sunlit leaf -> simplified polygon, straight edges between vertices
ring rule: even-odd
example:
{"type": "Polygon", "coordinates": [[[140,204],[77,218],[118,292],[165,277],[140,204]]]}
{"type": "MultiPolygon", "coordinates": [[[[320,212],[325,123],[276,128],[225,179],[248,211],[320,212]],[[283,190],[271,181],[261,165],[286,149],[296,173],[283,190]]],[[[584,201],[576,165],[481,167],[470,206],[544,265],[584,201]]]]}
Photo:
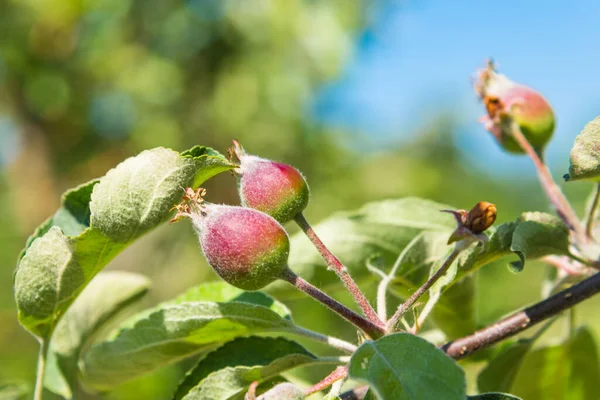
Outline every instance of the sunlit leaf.
{"type": "Polygon", "coordinates": [[[173,400],[223,400],[237,398],[248,390],[248,386],[255,381],[261,382],[274,377],[283,372],[295,367],[317,362],[317,358],[297,343],[283,338],[271,338],[250,337],[236,339],[226,344],[202,358],[198,363],[186,376],[178,388],[173,400]]]}
{"type": "Polygon", "coordinates": [[[561,255],[568,254],[569,240],[569,229],[559,218],[546,213],[534,212],[523,213],[518,220],[514,231],[510,250],[519,255],[520,261],[515,261],[510,263],[511,267],[517,271],[522,270],[526,259],[534,259],[553,254],[561,255]]]}
{"type": "Polygon", "coordinates": [[[204,351],[209,351],[223,343],[240,336],[269,332],[290,332],[295,329],[292,322],[268,308],[244,302],[217,303],[213,302],[187,302],[185,303],[165,305],[144,318],[137,320],[134,326],[123,329],[115,339],[95,345],[85,354],[82,370],[86,384],[98,390],[105,390],[162,366],[204,351]]]}
{"type": "Polygon", "coordinates": [[[349,377],[367,383],[376,393],[381,400],[402,400],[406,399],[423,400],[464,400],[466,396],[466,383],[464,373],[456,362],[432,344],[423,339],[416,336],[404,333],[396,333],[379,339],[375,341],[368,341],[362,344],[352,357],[349,368],[349,377]]]}
{"type": "Polygon", "coordinates": [[[102,268],[134,239],[168,219],[171,207],[181,199],[184,186],[196,186],[209,177],[233,167],[223,156],[209,148],[195,147],[181,155],[174,151],[161,148],[146,151],[137,156],[126,160],[98,181],[94,180],[67,192],[63,198],[62,206],[54,216],[39,227],[28,242],[15,276],[15,293],[19,320],[24,327],[39,338],[47,338],[69,306],[85,286],[102,268]]]}

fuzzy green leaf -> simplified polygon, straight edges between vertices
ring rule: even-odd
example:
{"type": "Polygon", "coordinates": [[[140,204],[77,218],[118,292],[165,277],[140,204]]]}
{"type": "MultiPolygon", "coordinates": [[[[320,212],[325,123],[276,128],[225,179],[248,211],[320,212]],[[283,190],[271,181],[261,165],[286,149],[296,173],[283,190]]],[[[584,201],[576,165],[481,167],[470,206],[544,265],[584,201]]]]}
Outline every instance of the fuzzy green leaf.
{"type": "Polygon", "coordinates": [[[534,259],[553,254],[567,254],[569,243],[569,229],[560,219],[550,214],[538,212],[528,212],[522,214],[516,221],[503,224],[496,229],[491,229],[489,240],[484,247],[478,246],[472,246],[460,256],[457,280],[483,266],[513,253],[518,256],[519,260],[510,262],[509,266],[513,271],[517,272],[522,270],[527,259],[534,259]]]}
{"type": "Polygon", "coordinates": [[[127,306],[140,299],[147,291],[150,285],[149,280],[142,275],[119,271],[100,272],[91,282],[68,310],[57,326],[52,337],[49,353],[51,358],[47,365],[45,387],[57,394],[70,398],[75,387],[78,370],[77,364],[82,350],[104,326],[108,321],[127,306]]]}
{"type": "Polygon", "coordinates": [[[600,181],[600,117],[597,117],[584,127],[583,131],[576,137],[575,142],[570,154],[570,160],[569,173],[564,176],[565,181],[570,181],[586,179],[590,179],[596,181],[600,181]]]}
{"type": "Polygon", "coordinates": [[[542,348],[534,350],[528,355],[513,384],[511,392],[525,399],[583,400],[594,399],[598,397],[598,382],[600,382],[600,362],[597,345],[590,329],[586,327],[581,327],[575,331],[573,337],[561,345],[542,348]]]}
{"type": "Polygon", "coordinates": [[[512,253],[510,249],[512,242],[514,231],[517,225],[517,222],[510,222],[499,225],[496,229],[493,227],[487,230],[489,239],[485,246],[472,246],[461,254],[459,258],[459,267],[458,276],[460,277],[470,273],[478,269],[483,266],[493,262],[512,253]]]}
{"type": "Polygon", "coordinates": [[[196,147],[180,155],[176,152],[162,148],[149,150],[126,160],[99,180],[94,180],[69,191],[63,197],[61,207],[53,217],[43,223],[28,240],[15,275],[15,294],[19,320],[24,327],[37,337],[43,339],[48,338],[66,310],[89,281],[111,260],[133,240],[169,217],[171,209],[183,196],[182,186],[196,186],[213,175],[234,167],[223,156],[208,148],[196,147]]]}
{"type": "Polygon", "coordinates": [[[26,251],[35,239],[39,238],[49,231],[52,226],[58,226],[67,235],[75,236],[81,233],[89,227],[90,213],[89,204],[94,186],[99,182],[99,179],[95,179],[69,190],[63,194],[60,207],[53,216],[49,218],[36,228],[33,234],[27,239],[25,247],[19,256],[19,260],[24,256],[26,251]]]}
{"type": "Polygon", "coordinates": [[[362,344],[352,357],[349,367],[349,377],[367,383],[376,393],[381,400],[436,400],[440,399],[451,400],[464,400],[466,396],[466,383],[464,373],[456,362],[432,344],[423,339],[413,335],[404,333],[396,333],[379,339],[375,341],[368,341],[362,344]]]}
{"type": "MultiPolygon", "coordinates": [[[[354,212],[339,213],[314,226],[314,230],[328,247],[348,268],[352,276],[358,280],[365,279],[371,276],[365,266],[367,261],[375,254],[381,255],[384,265],[392,265],[400,253],[416,235],[423,231],[445,232],[449,235],[455,227],[455,222],[449,214],[440,212],[441,209],[453,208],[427,199],[407,198],[369,203],[354,212]]],[[[302,277],[312,282],[319,282],[321,287],[340,286],[340,281],[332,271],[328,270],[321,256],[303,233],[299,232],[291,237],[291,249],[289,263],[292,269],[302,277]]],[[[297,296],[297,292],[289,285],[279,282],[268,286],[268,291],[280,298],[297,296]]]]}
{"type": "Polygon", "coordinates": [[[248,386],[255,381],[261,382],[272,378],[290,369],[298,366],[316,362],[317,358],[297,343],[283,338],[270,338],[249,337],[245,338],[239,338],[227,343],[215,351],[208,354],[200,360],[196,366],[187,374],[174,395],[173,400],[223,400],[237,398],[248,390],[248,386]]]}
{"type": "Polygon", "coordinates": [[[94,346],[85,354],[82,371],[87,384],[99,390],[105,390],[164,365],[169,364],[198,353],[211,350],[223,343],[240,336],[266,332],[285,332],[295,330],[292,322],[268,308],[244,302],[217,303],[213,302],[188,302],[177,304],[168,304],[144,318],[139,320],[131,327],[122,330],[114,340],[101,343],[94,346]]]}
{"type": "Polygon", "coordinates": [[[232,301],[249,303],[262,306],[270,309],[284,318],[291,319],[291,315],[290,311],[284,304],[261,292],[247,292],[222,281],[215,281],[202,284],[192,287],[169,303],[178,304],[184,302],[209,301],[214,302],[230,302],[232,301]]]}
{"type": "Polygon", "coordinates": [[[147,232],[169,218],[171,208],[180,201],[183,195],[183,188],[196,185],[217,174],[231,169],[232,165],[224,157],[210,149],[197,147],[181,155],[170,149],[160,148],[144,151],[135,157],[129,158],[110,171],[106,175],[94,189],[90,205],[91,213],[91,225],[117,243],[127,243],[147,232]]]}
{"type": "Polygon", "coordinates": [[[510,263],[511,268],[516,271],[523,270],[525,259],[535,259],[552,254],[563,255],[568,254],[569,242],[569,229],[559,218],[546,213],[534,212],[529,212],[523,214],[518,220],[514,231],[510,250],[519,256],[520,261],[515,261],[510,263]]]}

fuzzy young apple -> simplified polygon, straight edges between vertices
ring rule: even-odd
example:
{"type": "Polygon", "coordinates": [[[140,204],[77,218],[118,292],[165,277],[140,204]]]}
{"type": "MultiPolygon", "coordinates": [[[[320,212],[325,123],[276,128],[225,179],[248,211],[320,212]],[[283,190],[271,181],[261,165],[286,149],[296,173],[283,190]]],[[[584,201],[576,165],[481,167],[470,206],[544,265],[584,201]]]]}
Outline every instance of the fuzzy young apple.
{"type": "Polygon", "coordinates": [[[234,286],[248,291],[259,290],[280,277],[287,264],[290,246],[287,231],[272,217],[254,209],[235,206],[219,205],[203,202],[201,198],[202,191],[187,189],[184,201],[177,207],[178,213],[175,219],[186,217],[190,218],[198,234],[201,247],[208,262],[222,279],[234,286]]]}
{"type": "Polygon", "coordinates": [[[236,140],[233,150],[241,163],[237,171],[239,183],[239,194],[243,205],[259,210],[270,215],[281,223],[285,223],[293,219],[305,209],[309,200],[309,188],[305,179],[297,169],[289,165],[247,154],[236,140]]]}

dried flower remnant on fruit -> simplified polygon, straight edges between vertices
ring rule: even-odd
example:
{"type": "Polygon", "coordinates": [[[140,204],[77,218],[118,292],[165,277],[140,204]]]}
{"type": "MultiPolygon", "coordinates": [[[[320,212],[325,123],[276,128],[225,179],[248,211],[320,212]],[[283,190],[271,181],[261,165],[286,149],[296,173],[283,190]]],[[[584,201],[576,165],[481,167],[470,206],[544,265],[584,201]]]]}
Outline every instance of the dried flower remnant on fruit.
{"type": "Polygon", "coordinates": [[[289,165],[247,154],[238,142],[234,140],[234,147],[229,151],[237,156],[240,164],[236,172],[238,176],[240,198],[244,206],[253,208],[269,214],[281,223],[290,221],[305,209],[309,200],[309,189],[306,180],[298,170],[289,165]]]}
{"type": "Polygon", "coordinates": [[[206,189],[202,188],[193,189],[188,187],[189,188],[184,189],[184,195],[182,201],[177,205],[173,207],[170,211],[176,210],[177,212],[175,216],[170,220],[170,224],[178,221],[185,217],[191,217],[192,208],[194,208],[197,212],[202,213],[202,204],[204,201],[204,197],[206,194],[206,189]]]}
{"type": "Polygon", "coordinates": [[[203,200],[204,190],[194,190],[187,188],[182,203],[175,207],[178,211],[174,221],[187,217],[191,219],[194,227],[198,234],[201,247],[208,262],[222,279],[234,286],[246,290],[258,290],[279,278],[286,267],[289,254],[289,238],[286,231],[275,219],[264,213],[253,209],[233,206],[211,204],[203,200]]]}
{"type": "Polygon", "coordinates": [[[484,242],[487,240],[487,236],[482,233],[496,221],[497,211],[496,206],[492,203],[480,201],[468,212],[462,209],[458,210],[440,210],[452,214],[456,220],[457,226],[456,230],[452,233],[448,241],[449,244],[465,239],[470,239],[475,241],[484,242]]]}
{"type": "Polygon", "coordinates": [[[555,127],[555,119],[553,111],[546,99],[538,92],[526,86],[513,82],[505,76],[496,72],[493,63],[490,61],[485,69],[480,70],[474,85],[475,90],[486,108],[487,115],[481,119],[487,130],[491,132],[503,149],[515,153],[524,153],[524,151],[512,136],[511,125],[514,120],[527,140],[538,153],[542,151],[551,138],[555,127]]]}

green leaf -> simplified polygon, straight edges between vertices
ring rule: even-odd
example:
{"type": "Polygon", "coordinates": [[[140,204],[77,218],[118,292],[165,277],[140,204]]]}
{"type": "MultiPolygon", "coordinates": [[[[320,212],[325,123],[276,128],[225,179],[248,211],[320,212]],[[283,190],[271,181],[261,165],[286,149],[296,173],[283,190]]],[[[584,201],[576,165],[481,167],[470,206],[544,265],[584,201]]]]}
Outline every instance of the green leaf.
{"type": "Polygon", "coordinates": [[[525,399],[584,400],[597,398],[600,379],[600,362],[596,342],[590,329],[586,327],[578,328],[573,337],[562,345],[548,347],[534,350],[527,357],[510,391],[525,399]]]}
{"type": "Polygon", "coordinates": [[[600,180],[600,117],[597,117],[584,127],[583,131],[576,137],[574,145],[570,153],[570,160],[569,173],[564,176],[565,181],[570,181],[586,179],[591,179],[596,181],[600,180]]]}
{"type": "MultiPolygon", "coordinates": [[[[392,265],[400,253],[416,235],[423,231],[445,232],[449,235],[455,227],[455,222],[449,214],[440,212],[441,209],[453,208],[446,205],[423,199],[410,197],[401,199],[369,203],[354,212],[339,213],[314,226],[314,230],[328,247],[348,268],[353,277],[358,280],[369,278],[370,274],[365,266],[367,261],[375,254],[380,254],[385,265],[392,265]]],[[[334,286],[342,286],[334,272],[328,270],[321,256],[303,233],[299,232],[291,237],[291,249],[289,263],[292,269],[302,277],[312,282],[319,282],[321,287],[334,286]]],[[[298,295],[292,286],[277,282],[268,287],[268,291],[280,298],[293,297],[298,295]]]]}
{"type": "Polygon", "coordinates": [[[466,383],[464,373],[454,360],[432,344],[421,338],[407,333],[396,333],[379,339],[375,341],[368,341],[362,344],[352,357],[349,367],[349,377],[367,383],[376,393],[379,398],[385,400],[402,400],[406,399],[431,400],[443,399],[448,400],[464,400],[466,396],[466,383]]]}
{"type": "Polygon", "coordinates": [[[82,234],[73,238],[65,236],[59,227],[53,226],[47,233],[34,241],[21,261],[15,276],[15,295],[18,308],[18,317],[21,324],[35,335],[41,338],[47,338],[52,332],[57,323],[71,303],[83,288],[103,266],[107,263],[121,250],[121,246],[115,246],[105,247],[109,240],[94,230],[87,230],[82,234]]]}
{"type": "MultiPolygon", "coordinates": [[[[434,285],[430,291],[430,296],[433,294],[439,296],[431,315],[433,321],[445,334],[447,338],[452,339],[460,337],[471,333],[477,329],[477,312],[476,297],[477,291],[476,279],[473,275],[465,277],[457,281],[455,277],[456,261],[445,276],[448,283],[444,285],[438,286],[434,285]]],[[[443,277],[439,282],[442,282],[443,277]]]]}
{"type": "Polygon", "coordinates": [[[0,385],[0,400],[23,400],[27,398],[30,393],[30,389],[29,386],[23,383],[4,383],[0,385]]]}
{"type": "Polygon", "coordinates": [[[93,188],[99,181],[99,179],[95,179],[69,190],[62,195],[61,206],[54,215],[42,223],[27,240],[24,248],[19,256],[19,260],[21,259],[34,240],[42,236],[48,232],[52,226],[58,226],[67,235],[75,236],[81,233],[89,226],[90,214],[89,204],[93,188]]]}
{"type": "Polygon", "coordinates": [[[513,253],[517,254],[520,260],[511,262],[508,266],[515,272],[522,270],[526,259],[535,259],[554,254],[567,254],[569,245],[569,229],[560,219],[550,214],[538,212],[528,212],[522,214],[516,221],[503,224],[491,232],[488,243],[483,247],[479,246],[472,246],[460,256],[459,261],[458,279],[476,270],[482,266],[488,264],[513,253]]]}
{"type": "Polygon", "coordinates": [[[289,309],[284,304],[261,292],[256,291],[252,292],[247,292],[222,281],[215,281],[198,285],[191,288],[171,301],[166,303],[173,304],[178,304],[184,302],[209,301],[214,302],[230,302],[232,301],[249,303],[262,306],[270,309],[286,319],[291,319],[291,314],[289,309]]]}
{"type": "Polygon", "coordinates": [[[298,366],[316,362],[317,358],[298,343],[282,338],[270,338],[248,337],[246,338],[239,338],[227,343],[215,351],[208,354],[188,373],[178,388],[173,398],[175,400],[209,400],[213,399],[220,400],[232,399],[246,392],[250,384],[255,381],[262,382],[298,366]]]}
{"type": "Polygon", "coordinates": [[[127,306],[140,299],[147,291],[150,285],[150,281],[142,275],[119,271],[100,272],[91,282],[65,314],[57,326],[51,339],[45,384],[48,389],[67,398],[72,397],[72,391],[76,384],[78,369],[77,365],[81,351],[95,336],[104,325],[108,321],[127,306]]]}
{"type": "Polygon", "coordinates": [[[120,324],[121,329],[129,328],[135,325],[139,321],[146,318],[153,313],[160,310],[166,306],[192,302],[243,302],[261,306],[268,308],[282,317],[291,321],[291,313],[287,306],[264,293],[256,291],[252,292],[247,292],[241,289],[235,287],[223,281],[214,281],[197,285],[190,288],[175,298],[164,302],[156,306],[140,312],[120,324]]]}
{"type": "Polygon", "coordinates": [[[510,222],[499,225],[497,228],[491,227],[487,232],[489,236],[488,242],[482,248],[480,245],[472,246],[461,254],[459,258],[459,269],[458,276],[461,277],[474,271],[505,256],[512,254],[510,247],[512,243],[513,236],[517,223],[515,222],[510,222]]]}
{"type": "MultiPolygon", "coordinates": [[[[432,232],[422,232],[413,239],[401,253],[394,267],[389,273],[396,277],[390,286],[390,290],[401,297],[406,298],[426,281],[431,274],[435,273],[452,248],[447,245],[448,233],[432,232]]],[[[444,332],[450,338],[459,337],[470,333],[476,329],[475,290],[475,282],[471,277],[467,277],[451,286],[444,292],[442,291],[455,281],[457,266],[456,261],[448,271],[428,293],[432,302],[437,302],[432,314],[434,321],[444,332]]]]}
{"type": "Polygon", "coordinates": [[[294,323],[266,307],[243,302],[218,303],[212,302],[190,302],[186,303],[166,305],[144,318],[139,320],[131,327],[122,330],[114,340],[94,345],[85,355],[82,369],[86,383],[98,390],[105,390],[164,365],[172,363],[203,351],[208,351],[223,343],[240,336],[266,332],[290,332],[294,330],[294,323]]]}
{"type": "Polygon", "coordinates": [[[169,217],[171,209],[183,196],[182,186],[198,185],[204,180],[218,173],[234,167],[223,157],[209,148],[196,147],[180,155],[174,151],[161,148],[146,151],[137,156],[126,160],[101,179],[91,181],[65,193],[61,207],[53,217],[42,224],[28,241],[15,276],[15,294],[19,320],[24,327],[40,339],[48,338],[66,310],[89,281],[111,260],[133,240],[169,217]]]}
{"type": "Polygon", "coordinates": [[[509,345],[502,350],[496,357],[489,361],[488,365],[480,372],[477,381],[479,391],[510,391],[511,388],[517,374],[524,361],[526,356],[532,347],[534,340],[528,339],[522,339],[509,345]]]}
{"type": "Polygon", "coordinates": [[[467,399],[470,400],[522,400],[521,398],[514,396],[510,394],[494,392],[472,396],[468,396],[467,399]]]}
{"type": "Polygon", "coordinates": [[[510,265],[515,271],[523,270],[525,259],[535,259],[552,254],[563,255],[568,254],[569,242],[569,229],[559,218],[546,213],[534,212],[526,212],[518,220],[513,234],[512,243],[510,249],[519,256],[520,261],[511,262],[510,265]]]}
{"type": "Polygon", "coordinates": [[[171,208],[180,201],[185,187],[197,185],[215,175],[233,168],[232,164],[219,154],[205,147],[195,147],[181,155],[173,150],[160,148],[144,151],[135,157],[129,158],[110,171],[106,175],[94,189],[90,205],[91,213],[91,225],[117,243],[127,243],[149,231],[169,218],[171,208]]]}

